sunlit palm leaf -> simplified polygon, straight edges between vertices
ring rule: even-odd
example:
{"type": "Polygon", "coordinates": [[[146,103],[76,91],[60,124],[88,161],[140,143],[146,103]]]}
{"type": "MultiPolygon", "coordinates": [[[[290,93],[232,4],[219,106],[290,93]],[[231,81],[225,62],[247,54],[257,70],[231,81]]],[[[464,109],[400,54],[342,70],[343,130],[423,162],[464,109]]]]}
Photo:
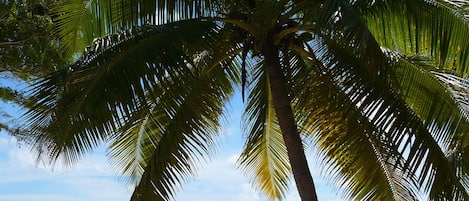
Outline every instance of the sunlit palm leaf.
{"type": "MultiPolygon", "coordinates": [[[[328,73],[328,69],[323,66],[324,64],[314,58],[311,53],[304,56],[314,60],[309,62],[309,72],[303,68],[303,73],[299,74],[297,82],[302,83],[302,90],[298,97],[296,107],[303,115],[299,117],[303,131],[314,139],[317,146],[326,157],[321,160],[328,167],[327,172],[332,174],[332,181],[338,185],[347,186],[346,196],[358,200],[416,200],[416,190],[411,187],[412,182],[398,165],[401,161],[390,156],[397,152],[397,148],[392,146],[390,139],[386,137],[384,130],[369,119],[370,114],[384,105],[376,104],[366,107],[360,106],[356,103],[368,99],[378,101],[380,96],[370,96],[366,94],[373,92],[363,88],[359,90],[353,90],[349,87],[358,86],[353,84],[346,85],[342,83],[343,79],[336,75],[338,81],[328,73]]],[[[335,68],[344,68],[341,63],[336,63],[335,68]]],[[[350,83],[354,78],[348,78],[350,83]]],[[[336,61],[341,59],[335,58],[336,61]]]]}
{"type": "Polygon", "coordinates": [[[54,18],[57,29],[55,31],[56,36],[61,42],[60,44],[69,60],[74,54],[83,50],[86,44],[89,44],[93,38],[98,37],[104,34],[104,30],[101,30],[97,21],[97,16],[92,14],[89,10],[92,8],[93,1],[74,0],[58,6],[54,8],[50,11],[58,17],[54,18]]]}
{"type": "Polygon", "coordinates": [[[111,159],[113,165],[121,176],[126,180],[133,184],[137,183],[144,172],[145,167],[147,167],[149,160],[154,151],[155,144],[163,132],[160,124],[157,120],[161,118],[160,116],[164,115],[164,110],[159,111],[154,108],[142,108],[142,110],[133,113],[131,118],[120,128],[120,134],[116,136],[109,148],[108,154],[111,159]]]}
{"type": "MultiPolygon", "coordinates": [[[[329,158],[323,158],[323,163],[329,168],[327,172],[332,173],[332,181],[338,185],[347,186],[346,196],[358,200],[417,200],[416,195],[416,190],[412,188],[412,180],[398,165],[400,161],[396,161],[390,156],[397,152],[382,130],[373,125],[365,115],[358,111],[349,100],[332,85],[330,77],[322,76],[322,82],[327,83],[322,86],[316,83],[315,88],[323,88],[328,91],[337,92],[331,97],[327,97],[328,102],[322,103],[316,99],[318,94],[312,93],[315,97],[310,99],[312,105],[321,105],[321,107],[312,112],[308,124],[315,129],[309,130],[309,134],[317,132],[316,143],[320,147],[322,152],[329,158]]],[[[375,105],[374,108],[369,108],[370,110],[377,109],[379,105],[375,105]]]]}
{"type": "Polygon", "coordinates": [[[432,72],[446,87],[450,94],[454,97],[455,101],[464,115],[466,119],[469,119],[469,85],[467,79],[462,78],[451,74],[446,73],[434,72],[436,71],[432,72]]]}
{"type": "MultiPolygon", "coordinates": [[[[358,58],[367,58],[367,61],[357,65],[367,68],[352,68],[344,66],[341,68],[333,68],[339,70],[333,75],[340,80],[342,75],[345,78],[343,86],[354,86],[354,76],[361,79],[364,86],[372,86],[377,89],[380,95],[391,107],[384,111],[388,113],[388,119],[396,115],[398,119],[403,118],[397,124],[395,121],[387,122],[382,119],[373,119],[374,124],[380,122],[392,129],[389,131],[390,137],[394,142],[396,147],[405,147],[399,151],[407,160],[404,169],[413,169],[412,174],[416,174],[421,165],[426,167],[419,175],[419,185],[422,186],[428,175],[443,175],[453,182],[450,188],[446,184],[446,190],[440,188],[443,192],[432,191],[431,195],[431,199],[440,199],[445,196],[448,197],[463,197],[467,196],[467,192],[465,192],[460,179],[457,175],[455,169],[450,170],[453,165],[445,158],[445,147],[440,147],[438,143],[452,141],[454,138],[454,133],[443,130],[434,131],[431,126],[431,121],[426,124],[422,124],[422,120],[415,116],[414,112],[408,109],[408,106],[399,99],[392,100],[395,96],[383,81],[387,80],[391,85],[395,78],[385,59],[379,47],[367,28],[355,28],[351,35],[344,33],[345,39],[343,44],[349,44],[353,46],[362,44],[366,42],[367,52],[348,53],[348,56],[335,50],[340,50],[341,45],[332,45],[336,42],[331,41],[327,42],[329,49],[334,49],[335,53],[350,58],[358,56],[358,58]],[[398,115],[389,113],[390,108],[396,108],[392,111],[406,111],[406,114],[402,113],[398,115]],[[373,75],[383,77],[379,80],[375,79],[373,75]],[[408,137],[404,137],[403,130],[405,134],[412,131],[408,137]],[[405,154],[406,147],[410,150],[410,154],[405,154]],[[352,83],[347,83],[348,78],[353,78],[352,83]],[[342,71],[347,68],[351,70],[346,73],[342,71]],[[408,117],[410,120],[403,120],[408,117]],[[453,194],[449,193],[451,190],[453,194]]],[[[347,9],[339,15],[348,22],[352,19],[361,19],[359,18],[353,18],[353,9],[350,17],[347,9]]],[[[356,102],[364,107],[374,102],[356,102]]],[[[363,27],[363,23],[349,23],[354,24],[359,27],[363,27]]],[[[437,182],[432,184],[434,186],[442,186],[442,183],[437,182]]],[[[340,37],[334,37],[335,41],[340,41],[340,37]]],[[[329,57],[321,55],[319,58],[324,59],[329,57]]],[[[340,24],[342,20],[338,20],[333,23],[340,24]]],[[[350,63],[350,61],[344,61],[343,64],[350,63]]]]}
{"type": "Polygon", "coordinates": [[[279,200],[284,197],[288,186],[288,182],[290,174],[290,167],[286,150],[272,103],[272,97],[270,93],[270,87],[262,63],[253,67],[253,81],[250,94],[248,98],[248,104],[245,111],[244,117],[245,132],[247,136],[247,141],[238,162],[241,168],[252,181],[253,185],[260,189],[270,200],[279,200]]]}
{"type": "MultiPolygon", "coordinates": [[[[406,172],[409,169],[418,169],[420,164],[427,167],[438,166],[430,175],[440,171],[447,174],[451,166],[447,161],[444,154],[445,150],[441,150],[437,142],[446,141],[439,138],[446,135],[446,139],[451,139],[451,133],[440,132],[433,136],[429,133],[419,119],[414,116],[413,112],[408,110],[406,105],[398,99],[393,100],[395,96],[385,82],[390,78],[391,84],[393,79],[392,74],[387,64],[385,57],[371,34],[362,22],[353,22],[353,19],[361,19],[351,16],[358,15],[351,10],[347,10],[347,5],[336,4],[341,8],[338,13],[334,12],[334,4],[329,4],[333,18],[329,18],[323,23],[332,23],[331,28],[345,22],[348,27],[353,27],[348,32],[338,28],[339,35],[331,34],[326,34],[322,37],[325,41],[328,47],[317,51],[321,60],[328,67],[321,70],[331,72],[337,87],[350,96],[349,100],[352,100],[354,107],[358,107],[359,111],[369,118],[372,124],[386,133],[387,139],[394,141],[390,146],[395,150],[403,146],[408,146],[408,150],[412,150],[410,154],[403,153],[406,148],[399,150],[405,157],[408,161],[401,169],[406,172]],[[415,136],[416,139],[415,144],[408,144],[409,141],[403,142],[403,133],[407,133],[412,125],[416,131],[415,136]],[[357,47],[361,46],[366,43],[367,50],[362,52],[358,52],[351,50],[346,54],[346,46],[357,47]],[[418,150],[430,150],[432,156],[425,162],[420,162],[427,154],[418,150]],[[409,112],[405,115],[397,115],[389,111],[398,111],[403,110],[409,112]],[[396,118],[410,119],[412,123],[403,119],[396,122],[396,118]],[[360,58],[367,58],[367,61],[359,62],[360,58]],[[356,62],[350,62],[352,58],[356,62]],[[353,68],[360,66],[365,68],[353,68]],[[376,77],[383,77],[377,80],[376,77]],[[382,114],[377,117],[376,114],[382,114]],[[440,162],[436,159],[439,158],[440,162]]],[[[460,180],[455,174],[455,172],[450,172],[451,176],[445,174],[455,183],[451,188],[456,191],[453,195],[449,193],[445,196],[466,196],[463,189],[459,184],[460,180]]],[[[424,171],[419,177],[420,182],[419,187],[423,184],[428,172],[424,171]]],[[[395,161],[400,161],[400,158],[394,158],[395,161]]],[[[411,138],[412,134],[405,139],[411,138]]],[[[382,155],[386,158],[390,156],[382,155]]],[[[415,171],[410,174],[416,174],[415,171]]],[[[439,183],[434,186],[440,186],[439,183]]],[[[356,181],[364,181],[359,179],[356,181]]],[[[384,161],[389,161],[389,158],[384,161]]]]}
{"type": "MultiPolygon", "coordinates": [[[[466,165],[462,165],[468,163],[467,157],[462,157],[467,146],[468,137],[466,134],[468,130],[467,111],[467,107],[464,97],[465,89],[464,85],[465,81],[455,76],[437,72],[434,64],[427,59],[417,58],[406,58],[402,57],[397,57],[398,61],[395,65],[395,71],[399,80],[400,93],[409,105],[426,124],[446,153],[446,157],[455,174],[467,188],[467,176],[469,173],[466,165]],[[449,132],[452,136],[446,136],[449,132]]],[[[439,185],[436,182],[434,186],[439,185]]],[[[439,179],[444,181],[444,178],[439,179]]]]}
{"type": "Polygon", "coordinates": [[[362,12],[371,31],[379,43],[383,46],[393,50],[410,56],[417,55],[424,55],[432,58],[438,67],[450,72],[456,73],[461,76],[467,75],[469,64],[469,49],[464,47],[469,46],[469,22],[464,19],[462,15],[467,15],[468,11],[460,10],[457,6],[451,5],[450,1],[406,1],[378,1],[371,6],[361,7],[360,11],[362,12]]]}
{"type": "MultiPolygon", "coordinates": [[[[448,86],[448,73],[459,75],[463,77],[467,76],[467,48],[462,48],[469,44],[467,37],[469,30],[469,24],[463,18],[468,12],[461,9],[464,5],[456,2],[446,1],[426,1],[418,2],[391,1],[374,5],[382,10],[378,13],[368,8],[362,10],[366,14],[370,14],[367,23],[379,42],[388,48],[411,56],[417,60],[412,59],[408,63],[406,58],[396,58],[400,61],[396,71],[401,89],[406,94],[400,94],[412,105],[410,105],[432,134],[435,140],[441,147],[443,153],[440,154],[441,166],[435,168],[430,180],[434,179],[432,184],[427,184],[426,189],[430,191],[430,199],[441,199],[446,196],[465,200],[469,191],[464,191],[464,180],[467,170],[458,169],[454,163],[455,159],[462,165],[464,159],[442,157],[444,155],[453,155],[459,153],[464,149],[461,145],[468,137],[464,137],[467,130],[467,119],[463,117],[466,112],[461,92],[464,91],[459,84],[459,89],[455,91],[452,86],[448,86]],[[425,64],[425,60],[418,60],[422,56],[431,58],[431,64],[425,64]],[[449,185],[444,177],[449,177],[458,182],[449,185]],[[388,26],[400,22],[401,26],[388,26]],[[451,188],[438,188],[443,185],[451,188]],[[385,13],[383,10],[381,6],[386,6],[385,13]],[[453,176],[447,176],[448,171],[453,176]],[[451,94],[446,92],[457,92],[451,94]],[[440,170],[443,174],[436,172],[440,170]]],[[[422,175],[426,176],[430,168],[426,168],[422,175]]],[[[423,180],[428,179],[420,175],[420,183],[423,184],[423,180]]],[[[433,158],[433,163],[438,159],[433,158]]]]}
{"type": "Polygon", "coordinates": [[[406,58],[401,55],[393,55],[392,57],[396,60],[394,63],[394,72],[399,79],[398,84],[399,93],[409,105],[423,121],[435,128],[438,127],[448,133],[455,133],[454,142],[448,141],[448,139],[442,141],[446,148],[451,149],[459,149],[461,141],[468,137],[465,134],[469,128],[468,119],[468,109],[465,97],[466,96],[465,81],[461,78],[443,73],[439,72],[433,63],[427,59],[419,57],[406,58]]]}
{"type": "Polygon", "coordinates": [[[56,20],[57,32],[57,37],[61,40],[61,44],[69,57],[76,53],[83,50],[87,44],[90,44],[94,38],[138,26],[145,25],[158,25],[186,19],[193,19],[200,16],[209,16],[213,14],[211,1],[203,0],[194,1],[184,0],[171,1],[167,0],[126,0],[122,1],[102,0],[71,0],[63,5],[59,5],[53,9],[57,16],[56,20]]]}

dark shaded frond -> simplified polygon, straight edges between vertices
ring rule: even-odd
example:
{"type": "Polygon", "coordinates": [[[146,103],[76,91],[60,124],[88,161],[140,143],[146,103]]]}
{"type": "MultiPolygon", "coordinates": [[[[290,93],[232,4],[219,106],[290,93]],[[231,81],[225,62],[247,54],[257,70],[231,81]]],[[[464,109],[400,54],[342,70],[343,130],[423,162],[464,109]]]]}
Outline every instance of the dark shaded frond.
{"type": "MultiPolygon", "coordinates": [[[[148,136],[152,139],[139,145],[143,147],[149,147],[149,151],[143,150],[145,156],[144,161],[146,164],[142,177],[132,196],[131,200],[168,200],[174,196],[175,191],[188,176],[192,176],[194,172],[195,164],[202,159],[207,159],[209,153],[219,130],[219,115],[221,114],[223,105],[227,100],[232,90],[229,81],[223,74],[222,69],[218,69],[214,72],[206,74],[199,78],[196,77],[191,83],[184,83],[180,87],[189,87],[188,91],[177,91],[169,92],[182,97],[173,97],[174,99],[165,97],[158,103],[157,110],[152,111],[156,116],[152,115],[148,118],[144,118],[150,122],[148,126],[144,125],[144,129],[143,134],[148,136]]],[[[127,146],[120,146],[124,148],[127,146]]]]}
{"type": "MultiPolygon", "coordinates": [[[[421,187],[425,184],[431,186],[446,186],[439,189],[447,192],[438,193],[438,196],[447,197],[460,197],[465,198],[466,194],[456,171],[446,158],[447,151],[444,146],[440,148],[440,143],[453,141],[454,134],[445,130],[441,132],[434,132],[429,121],[427,125],[414,113],[404,101],[399,98],[387,84],[382,82],[389,82],[385,79],[379,84],[370,85],[370,80],[367,79],[369,71],[365,70],[369,64],[368,60],[363,60],[359,57],[353,54],[353,50],[343,51],[347,48],[340,48],[333,43],[337,42],[324,38],[325,46],[318,45],[319,49],[314,52],[320,55],[321,61],[327,68],[323,68],[332,74],[334,85],[348,97],[347,99],[351,102],[351,107],[355,107],[361,114],[368,118],[372,126],[378,129],[370,129],[379,134],[378,139],[385,139],[384,150],[392,149],[382,153],[391,153],[391,155],[381,155],[386,159],[383,161],[394,161],[397,163],[391,165],[404,173],[417,178],[418,182],[417,187],[421,187]],[[433,178],[442,175],[447,178],[448,182],[443,185],[433,178]],[[352,63],[350,58],[355,58],[352,63]],[[405,163],[401,163],[404,159],[405,163]]],[[[389,62],[382,62],[382,67],[389,67],[389,62]]],[[[356,123],[363,124],[363,120],[356,123]]],[[[379,145],[376,141],[374,146],[379,145]]],[[[389,69],[388,73],[392,74],[389,69]]]]}
{"type": "Polygon", "coordinates": [[[211,144],[218,131],[218,123],[222,106],[232,92],[231,79],[224,72],[220,65],[215,68],[206,68],[207,64],[201,61],[211,56],[207,55],[197,59],[194,63],[201,72],[195,71],[196,77],[185,77],[181,79],[170,81],[168,86],[158,85],[153,87],[163,87],[155,103],[152,103],[150,108],[142,108],[139,112],[134,112],[127,122],[121,128],[109,150],[109,155],[122,176],[132,182],[137,182],[142,174],[151,175],[140,180],[140,189],[135,192],[149,196],[154,196],[166,199],[174,195],[174,191],[179,186],[180,182],[169,184],[167,179],[182,180],[193,173],[196,159],[207,159],[211,144]],[[146,172],[153,170],[149,167],[161,166],[170,169],[173,165],[178,167],[181,165],[191,172],[179,168],[179,172],[174,173],[162,172],[146,172]],[[143,183],[160,183],[168,189],[162,189],[160,185],[157,190],[161,194],[151,194],[156,190],[143,183]],[[171,154],[171,156],[162,156],[157,160],[153,155],[165,148],[164,154],[171,154]],[[165,145],[164,140],[177,140],[174,146],[165,145]],[[159,174],[170,174],[172,178],[155,178],[159,174]],[[201,141],[197,141],[199,135],[208,135],[200,137],[201,141]],[[186,119],[176,121],[176,117],[186,119]],[[174,127],[172,133],[168,129],[174,127]],[[171,136],[182,139],[172,139],[171,136]],[[187,142],[193,148],[187,147],[187,142]],[[144,179],[153,179],[148,182],[144,179]],[[172,160],[177,157],[177,162],[172,160]]]}
{"type": "Polygon", "coordinates": [[[30,126],[37,133],[33,137],[37,147],[43,147],[54,161],[61,154],[65,155],[65,161],[72,162],[101,142],[105,140],[123,124],[134,112],[138,112],[142,108],[150,108],[149,101],[156,101],[171,81],[182,79],[186,76],[192,76],[194,67],[193,56],[199,51],[211,49],[214,40],[200,40],[204,37],[212,38],[216,27],[213,23],[206,21],[194,21],[190,23],[183,21],[172,24],[150,27],[146,31],[123,40],[117,40],[117,43],[84,54],[82,58],[67,69],[61,70],[35,83],[31,100],[33,109],[26,116],[31,120],[30,126]]]}

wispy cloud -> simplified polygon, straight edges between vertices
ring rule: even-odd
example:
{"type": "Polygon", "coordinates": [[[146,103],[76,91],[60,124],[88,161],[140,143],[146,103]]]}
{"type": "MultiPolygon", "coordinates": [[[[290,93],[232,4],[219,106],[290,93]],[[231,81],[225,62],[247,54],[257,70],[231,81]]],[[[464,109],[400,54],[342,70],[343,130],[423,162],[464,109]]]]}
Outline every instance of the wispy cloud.
{"type": "MultiPolygon", "coordinates": [[[[36,164],[35,159],[27,147],[18,147],[15,139],[4,134],[0,134],[0,191],[0,201],[81,201],[88,200],[111,201],[128,201],[133,188],[118,180],[109,164],[103,149],[88,155],[71,168],[55,167],[53,171],[48,167],[36,164]]],[[[243,145],[242,136],[239,123],[229,124],[223,128],[226,134],[221,139],[218,154],[209,161],[203,162],[199,167],[196,176],[183,185],[174,199],[178,201],[229,201],[233,200],[240,201],[264,201],[257,191],[255,191],[247,179],[236,167],[236,161],[243,145]]],[[[314,174],[320,200],[337,201],[337,197],[323,181],[319,179],[317,174],[314,174]]],[[[300,201],[296,188],[292,184],[285,201],[300,201]]],[[[240,117],[238,113],[233,116],[235,121],[228,120],[228,122],[239,122],[240,117]]]]}
{"type": "Polygon", "coordinates": [[[78,201],[89,200],[112,201],[124,201],[129,200],[130,192],[123,183],[118,182],[117,178],[113,176],[104,154],[91,154],[82,160],[75,166],[67,169],[63,168],[55,168],[53,172],[50,167],[41,166],[36,164],[35,159],[30,150],[25,147],[18,147],[14,138],[9,137],[4,134],[0,134],[0,176],[0,201],[78,201]]]}

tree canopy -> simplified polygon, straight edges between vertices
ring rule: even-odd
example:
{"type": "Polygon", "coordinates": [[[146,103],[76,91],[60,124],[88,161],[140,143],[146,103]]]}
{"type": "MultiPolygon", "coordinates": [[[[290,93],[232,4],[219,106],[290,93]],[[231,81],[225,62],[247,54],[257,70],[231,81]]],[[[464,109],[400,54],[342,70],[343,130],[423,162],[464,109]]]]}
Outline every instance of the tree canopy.
{"type": "Polygon", "coordinates": [[[330,181],[345,188],[345,197],[355,200],[418,200],[422,191],[429,200],[469,200],[469,156],[467,85],[469,50],[468,2],[453,0],[388,0],[368,1],[364,0],[232,1],[228,0],[172,1],[68,1],[53,10],[57,15],[56,33],[66,54],[76,61],[33,84],[28,114],[32,142],[39,154],[53,162],[61,158],[67,163],[73,163],[102,143],[110,143],[109,156],[121,174],[137,185],[131,200],[170,200],[186,178],[194,173],[194,163],[209,157],[219,130],[219,120],[225,115],[223,107],[237,86],[241,88],[246,105],[243,122],[246,144],[238,162],[240,168],[269,200],[283,200],[291,174],[295,181],[302,200],[315,200],[315,188],[304,156],[303,143],[310,142],[322,154],[314,159],[320,160],[330,181]]]}
{"type": "MultiPolygon", "coordinates": [[[[25,91],[8,83],[17,83],[23,81],[31,81],[31,79],[47,74],[65,65],[65,61],[61,55],[59,48],[58,42],[52,34],[54,27],[49,10],[54,4],[48,2],[32,0],[27,0],[23,1],[0,1],[0,78],[3,83],[0,87],[0,98],[3,102],[7,102],[15,104],[24,105],[25,101],[25,91]]],[[[17,121],[18,115],[12,113],[5,108],[1,108],[1,112],[3,117],[0,127],[13,133],[19,134],[25,130],[11,122],[17,121]]]]}

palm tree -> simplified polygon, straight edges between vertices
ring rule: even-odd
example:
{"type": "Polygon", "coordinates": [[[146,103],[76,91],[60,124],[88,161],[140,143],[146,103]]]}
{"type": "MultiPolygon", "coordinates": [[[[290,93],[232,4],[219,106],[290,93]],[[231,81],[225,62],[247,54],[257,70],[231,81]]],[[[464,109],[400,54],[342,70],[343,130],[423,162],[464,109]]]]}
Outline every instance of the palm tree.
{"type": "Polygon", "coordinates": [[[31,108],[27,113],[30,128],[35,132],[31,137],[39,154],[55,162],[61,157],[66,164],[73,163],[100,144],[110,142],[109,155],[122,175],[137,184],[131,200],[170,200],[183,180],[193,174],[195,164],[209,157],[219,129],[219,121],[224,117],[223,106],[238,85],[245,99],[244,125],[247,141],[238,162],[241,169],[269,200],[281,200],[286,192],[289,178],[292,172],[302,201],[317,200],[314,184],[306,160],[303,143],[311,142],[321,153],[318,157],[330,181],[345,188],[345,197],[356,200],[417,200],[421,192],[431,200],[469,200],[469,156],[467,83],[464,78],[468,75],[469,43],[468,2],[453,0],[419,0],[343,1],[339,0],[257,1],[205,0],[195,1],[69,1],[57,10],[57,33],[67,54],[76,59],[71,65],[37,81],[32,87],[31,108]],[[81,57],[76,51],[85,47],[81,57]]]}

